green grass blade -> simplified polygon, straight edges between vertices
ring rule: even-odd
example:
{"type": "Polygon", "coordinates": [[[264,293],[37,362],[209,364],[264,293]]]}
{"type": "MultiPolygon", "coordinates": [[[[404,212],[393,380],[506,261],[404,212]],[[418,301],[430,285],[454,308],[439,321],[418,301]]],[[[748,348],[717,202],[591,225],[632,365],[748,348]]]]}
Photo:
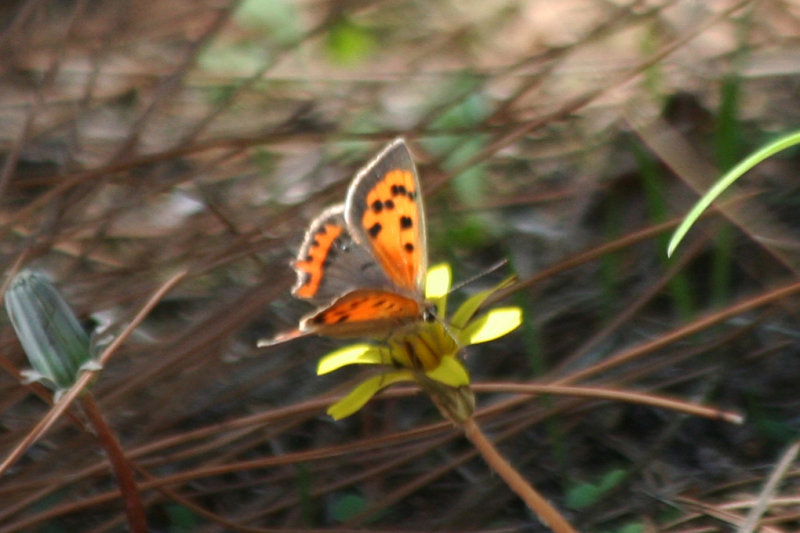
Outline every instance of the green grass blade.
{"type": "MultiPolygon", "coordinates": [[[[725,77],[720,90],[721,100],[715,127],[714,138],[717,168],[729,170],[734,167],[743,152],[742,129],[739,119],[741,84],[740,76],[733,74],[725,77]]],[[[714,251],[711,263],[711,301],[715,306],[722,307],[728,299],[733,277],[734,263],[734,232],[732,227],[722,226],[714,237],[714,251]]],[[[745,54],[745,49],[741,48],[738,55],[745,54]]]]}
{"type": "Polygon", "coordinates": [[[693,207],[673,234],[667,249],[668,258],[672,254],[690,228],[714,200],[740,177],[759,163],[775,154],[792,146],[800,144],[800,131],[797,131],[776,140],[758,150],[746,158],[719,179],[714,185],[693,207]]]}

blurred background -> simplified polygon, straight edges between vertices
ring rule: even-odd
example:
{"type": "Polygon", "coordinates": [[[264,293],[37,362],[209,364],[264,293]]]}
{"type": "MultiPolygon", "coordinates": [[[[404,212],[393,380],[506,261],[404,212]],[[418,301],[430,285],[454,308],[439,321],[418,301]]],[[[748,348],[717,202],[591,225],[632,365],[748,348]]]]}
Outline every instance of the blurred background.
{"type": "MultiPolygon", "coordinates": [[[[377,398],[358,414],[337,423],[324,413],[331,397],[365,374],[356,368],[317,378],[316,360],[343,343],[316,337],[258,350],[255,341],[293,327],[310,306],[289,296],[294,276],[289,266],[309,221],[325,207],[343,200],[350,177],[390,139],[404,135],[415,154],[425,194],[430,261],[451,263],[458,284],[506,258],[508,265],[455,291],[454,304],[514,272],[521,280],[502,302],[524,308],[524,325],[499,341],[469,348],[466,362],[477,385],[478,421],[514,465],[582,532],[733,531],[742,521],[798,429],[797,297],[791,296],[800,270],[798,151],[783,152],[751,172],[690,233],[672,260],[664,254],[669,233],[708,184],[754,149],[800,125],[800,3],[789,1],[600,0],[459,2],[452,0],[175,0],[9,0],[0,4],[0,251],[5,279],[22,266],[47,272],[85,322],[119,332],[172,274],[188,269],[100,373],[91,390],[138,473],[152,531],[546,531],[423,394],[377,398]],[[630,403],[561,396],[518,396],[493,391],[501,384],[562,381],[670,396],[744,414],[743,426],[630,403]]],[[[124,509],[103,451],[74,407],[0,479],[0,531],[125,531],[124,509]]],[[[0,322],[0,447],[4,458],[48,411],[49,392],[19,378],[28,364],[4,312],[0,322]]],[[[772,531],[800,530],[797,467],[791,466],[764,514],[772,531]]]]}

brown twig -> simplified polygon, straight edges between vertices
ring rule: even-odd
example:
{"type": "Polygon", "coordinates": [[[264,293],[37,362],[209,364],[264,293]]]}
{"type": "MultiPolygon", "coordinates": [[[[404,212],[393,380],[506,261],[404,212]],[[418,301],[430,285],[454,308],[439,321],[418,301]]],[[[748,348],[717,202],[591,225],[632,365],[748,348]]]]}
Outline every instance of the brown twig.
{"type": "Polygon", "coordinates": [[[751,533],[756,530],[760,520],[773,498],[779,484],[785,477],[789,468],[794,462],[800,450],[800,441],[795,441],[784,453],[763,488],[758,499],[752,507],[745,520],[737,532],[742,533],[751,533]]]}
{"type": "Polygon", "coordinates": [[[576,531],[561,515],[558,511],[545,500],[519,473],[499,452],[492,443],[483,433],[473,418],[469,418],[462,425],[465,435],[475,446],[489,465],[526,504],[537,516],[541,521],[556,533],[575,533],[576,531]]]}
{"type": "Polygon", "coordinates": [[[129,463],[119,442],[97,405],[91,392],[87,390],[80,398],[80,403],[109,459],[118,483],[125,505],[125,509],[131,533],[147,533],[146,515],[141,500],[134,476],[129,463]]]}
{"type": "Polygon", "coordinates": [[[511,383],[485,383],[472,386],[475,391],[498,392],[509,392],[525,394],[550,394],[568,396],[584,397],[634,403],[662,408],[685,413],[690,415],[722,420],[734,424],[743,424],[743,418],[740,414],[667,397],[644,393],[622,390],[610,387],[566,386],[543,384],[511,383]]]}

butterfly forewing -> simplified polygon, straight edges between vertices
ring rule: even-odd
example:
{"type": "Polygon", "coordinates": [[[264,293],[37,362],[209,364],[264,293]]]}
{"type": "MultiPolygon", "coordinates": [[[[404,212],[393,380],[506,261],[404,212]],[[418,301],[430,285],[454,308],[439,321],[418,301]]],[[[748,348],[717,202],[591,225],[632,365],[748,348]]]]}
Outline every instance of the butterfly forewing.
{"type": "Polygon", "coordinates": [[[403,139],[397,139],[386,147],[374,160],[358,173],[348,191],[345,207],[345,215],[348,226],[356,239],[370,250],[388,277],[396,287],[421,299],[423,290],[424,275],[427,269],[427,253],[424,214],[418,176],[410,153],[403,139]]]}

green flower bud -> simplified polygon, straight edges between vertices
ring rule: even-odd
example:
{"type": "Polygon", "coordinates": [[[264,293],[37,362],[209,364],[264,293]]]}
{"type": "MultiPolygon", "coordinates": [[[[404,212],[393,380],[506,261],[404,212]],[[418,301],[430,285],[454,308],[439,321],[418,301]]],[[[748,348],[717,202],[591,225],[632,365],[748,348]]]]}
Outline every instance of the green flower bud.
{"type": "Polygon", "coordinates": [[[75,382],[82,371],[99,369],[101,365],[92,359],[89,337],[71,309],[48,279],[38,272],[22,271],[17,274],[11,282],[4,299],[7,312],[22,346],[33,368],[22,373],[28,381],[39,381],[54,390],[58,396],[75,382]]]}

